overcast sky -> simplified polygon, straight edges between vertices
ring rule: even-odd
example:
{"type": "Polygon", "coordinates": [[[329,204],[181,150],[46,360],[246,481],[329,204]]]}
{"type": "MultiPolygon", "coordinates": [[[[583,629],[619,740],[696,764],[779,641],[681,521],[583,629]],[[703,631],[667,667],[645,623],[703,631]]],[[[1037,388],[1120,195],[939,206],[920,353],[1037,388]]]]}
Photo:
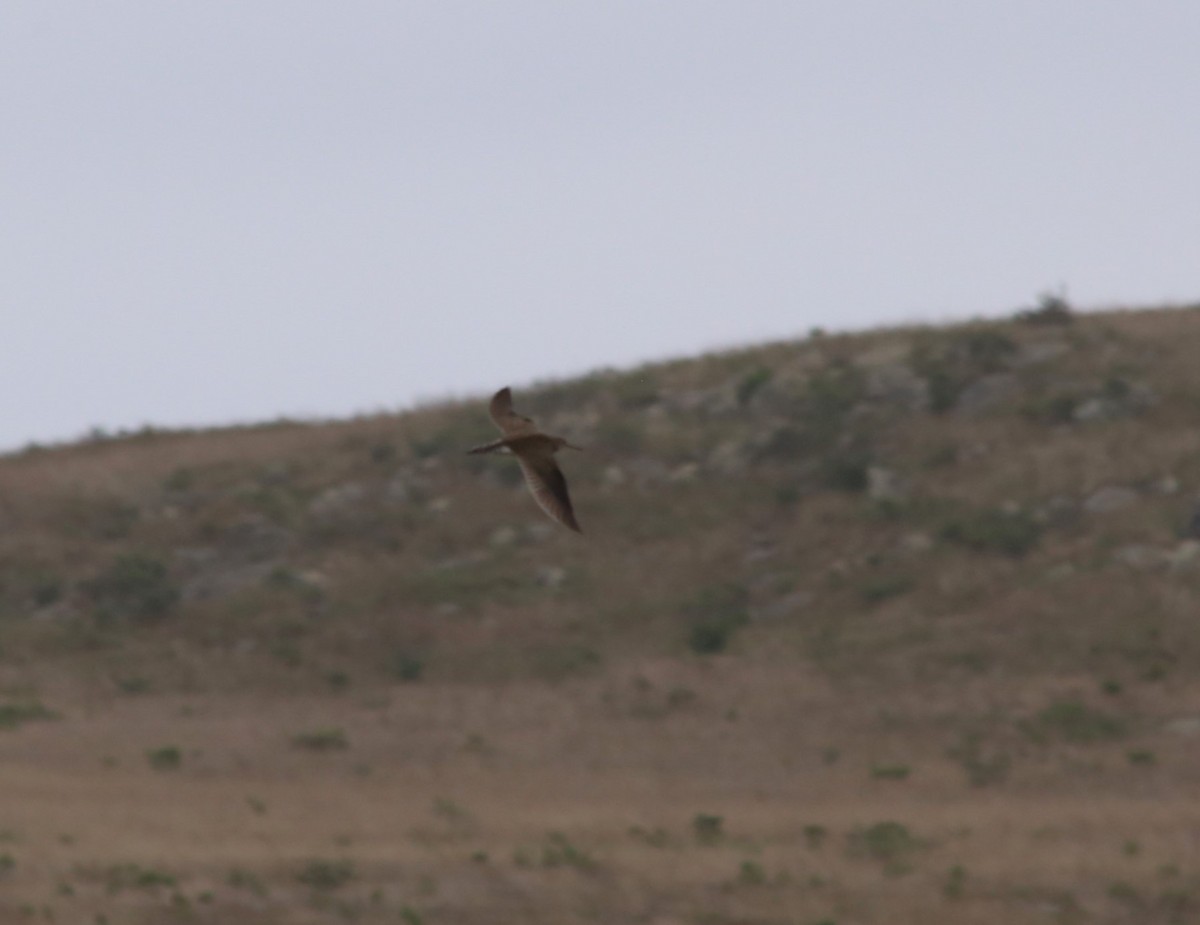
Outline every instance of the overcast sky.
{"type": "Polygon", "coordinates": [[[1084,307],[1200,300],[1200,2],[1077,0],[784,2],[673,0],[410,2],[4,0],[0,23],[0,448],[77,437],[89,428],[198,425],[289,416],[342,416],[707,349],[829,329],[1008,312],[1059,286],[1084,307]]]}

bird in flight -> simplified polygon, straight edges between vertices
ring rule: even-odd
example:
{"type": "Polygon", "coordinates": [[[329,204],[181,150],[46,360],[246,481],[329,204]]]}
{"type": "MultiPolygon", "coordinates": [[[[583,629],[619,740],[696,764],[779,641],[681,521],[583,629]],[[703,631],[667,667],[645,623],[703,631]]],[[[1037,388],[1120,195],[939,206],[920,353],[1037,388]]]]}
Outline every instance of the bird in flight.
{"type": "Polygon", "coordinates": [[[490,416],[503,435],[500,439],[469,449],[469,454],[481,454],[506,449],[515,455],[534,499],[546,514],[567,528],[582,533],[574,514],[565,478],[554,459],[554,454],[563,447],[581,450],[563,438],[547,435],[538,430],[532,420],[513,412],[511,389],[506,387],[495,393],[490,402],[489,409],[490,416]]]}

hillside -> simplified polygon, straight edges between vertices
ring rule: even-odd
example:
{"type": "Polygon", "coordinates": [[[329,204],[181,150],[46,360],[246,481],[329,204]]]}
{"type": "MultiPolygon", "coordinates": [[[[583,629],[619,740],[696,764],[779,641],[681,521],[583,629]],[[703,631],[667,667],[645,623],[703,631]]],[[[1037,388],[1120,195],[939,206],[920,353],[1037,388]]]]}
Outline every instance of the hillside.
{"type": "Polygon", "coordinates": [[[1074,315],[1052,298],[1010,321],[825,336],[525,387],[514,381],[517,409],[587,449],[562,456],[584,536],[556,528],[531,502],[513,460],[464,454],[493,435],[485,399],[324,425],[284,422],[221,431],[136,433],[0,457],[0,785],[17,799],[0,811],[0,912],[15,921],[461,922],[826,923],[1182,922],[1200,920],[1200,813],[1193,803],[1200,770],[1200,308],[1074,315]]]}

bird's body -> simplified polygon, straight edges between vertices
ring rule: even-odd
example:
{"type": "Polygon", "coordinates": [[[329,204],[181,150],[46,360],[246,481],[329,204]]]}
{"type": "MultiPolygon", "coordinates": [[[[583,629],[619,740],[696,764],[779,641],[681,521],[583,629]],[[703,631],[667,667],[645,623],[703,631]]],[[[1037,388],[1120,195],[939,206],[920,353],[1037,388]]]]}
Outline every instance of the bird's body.
{"type": "Polygon", "coordinates": [[[491,400],[489,407],[490,416],[503,435],[500,439],[472,448],[468,453],[479,454],[506,449],[516,456],[528,487],[535,500],[545,513],[564,526],[577,532],[582,532],[575,518],[565,479],[554,458],[555,453],[564,447],[578,449],[563,438],[548,435],[538,431],[532,420],[515,413],[512,409],[511,390],[507,387],[497,392],[491,400]]]}

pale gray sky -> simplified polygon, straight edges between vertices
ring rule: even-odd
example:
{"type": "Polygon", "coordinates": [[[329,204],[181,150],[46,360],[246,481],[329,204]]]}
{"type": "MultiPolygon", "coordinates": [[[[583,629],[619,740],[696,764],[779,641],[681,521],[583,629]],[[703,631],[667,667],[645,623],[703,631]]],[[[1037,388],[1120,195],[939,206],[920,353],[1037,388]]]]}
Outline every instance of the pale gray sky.
{"type": "Polygon", "coordinates": [[[409,2],[6,0],[0,14],[0,448],[75,437],[91,426],[194,425],[293,416],[338,416],[705,349],[834,328],[1007,312],[1060,285],[1083,306],[1198,300],[1200,288],[1200,2],[1094,0],[739,2],[672,0],[409,2]]]}

